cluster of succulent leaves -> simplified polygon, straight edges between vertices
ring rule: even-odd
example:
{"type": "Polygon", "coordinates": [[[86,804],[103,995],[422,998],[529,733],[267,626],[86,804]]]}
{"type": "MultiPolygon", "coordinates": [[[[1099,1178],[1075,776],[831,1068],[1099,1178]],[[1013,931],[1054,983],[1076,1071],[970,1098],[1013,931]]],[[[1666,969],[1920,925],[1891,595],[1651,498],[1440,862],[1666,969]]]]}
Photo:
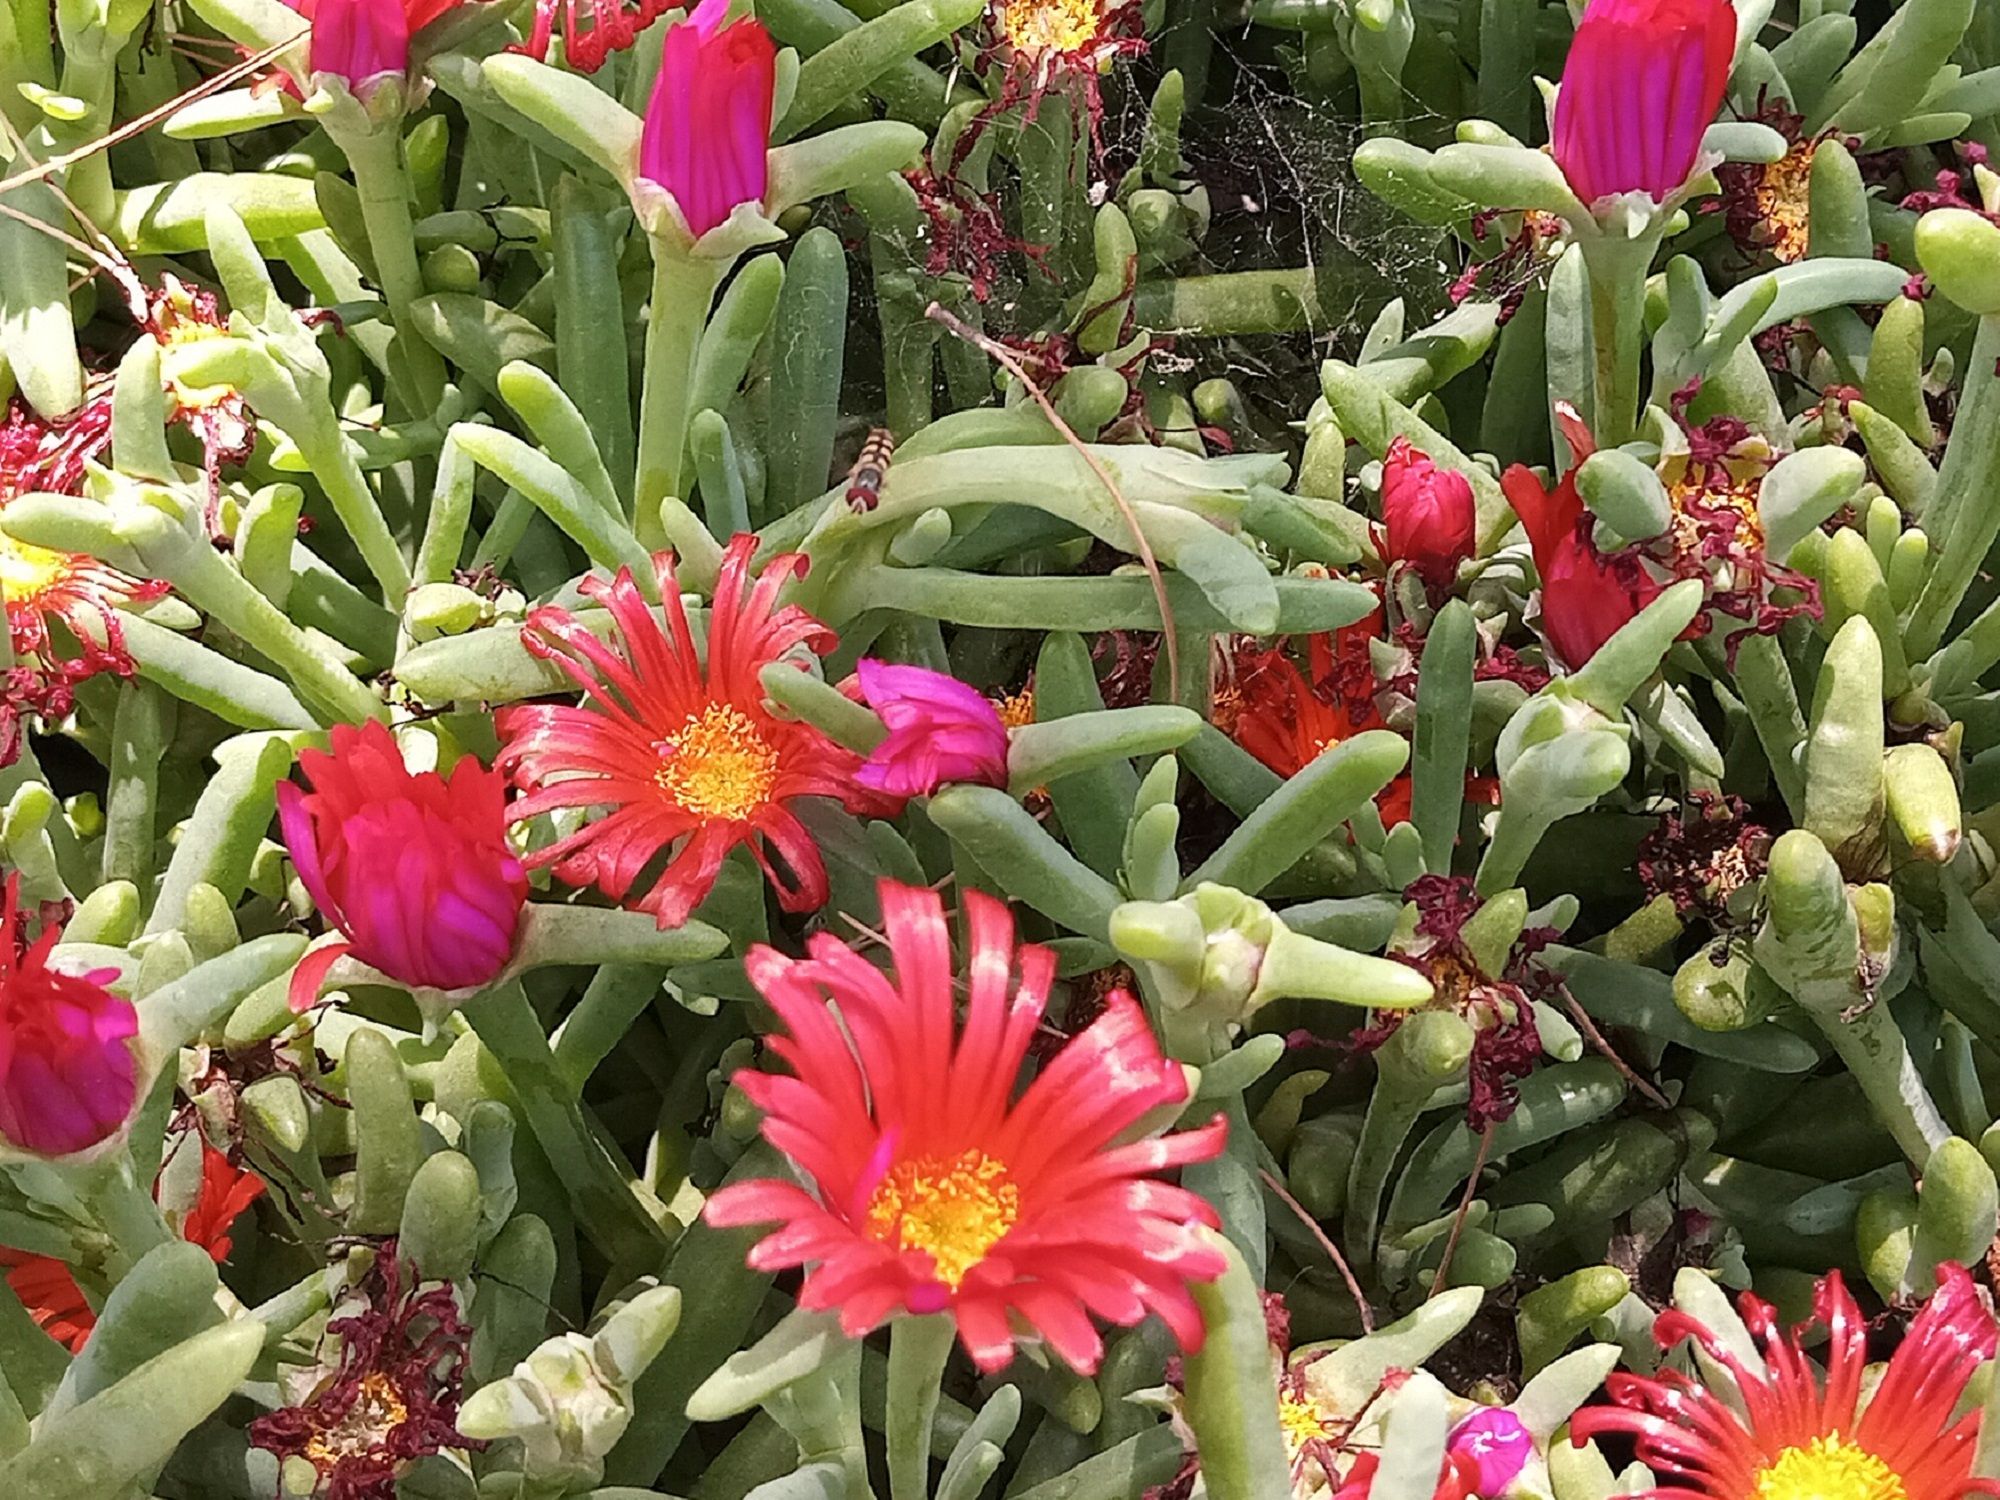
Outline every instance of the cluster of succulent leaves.
{"type": "MultiPolygon", "coordinates": [[[[1741,175],[1817,143],[1784,211],[1805,237],[1782,257],[1702,194],[1664,228],[1632,337],[1651,375],[1630,438],[1581,478],[1606,550],[1668,534],[1677,422],[1731,418],[1772,457],[1749,511],[1768,560],[1818,584],[1819,611],[1685,640],[1701,588],[1671,587],[1580,669],[1536,685],[1475,670],[1501,636],[1533,662],[1532,571],[1496,477],[1505,463],[1569,464],[1552,403],[1606,400],[1584,248],[1537,237],[1566,194],[1534,150],[1572,18],[1536,1],[1145,0],[1123,46],[1022,83],[964,0],[757,0],[779,45],[780,242],[754,246],[721,282],[650,250],[627,202],[628,146],[666,20],[590,78],[514,55],[531,6],[465,6],[419,37],[416,85],[381,120],[243,81],[180,98],[246,50],[283,59],[303,24],[274,0],[59,0],[0,3],[0,358],[20,409],[54,417],[95,401],[109,435],[73,492],[6,494],[0,534],[172,585],[121,612],[135,676],[95,678],[0,771],[0,850],[31,902],[75,904],[62,952],[118,972],[165,1073],[118,1152],[83,1163],[0,1163],[0,1246],[68,1262],[100,1317],[73,1361],[0,1294],[0,1494],[43,1500],[265,1496],[315,1480],[247,1435],[313,1364],[385,1237],[464,1319],[462,1446],[408,1465],[403,1496],[858,1496],[888,1451],[898,1499],[1134,1500],[1182,1470],[1184,1410],[1212,1496],[1264,1500],[1288,1490],[1259,1288],[1284,1292],[1295,1341],[1346,1340],[1334,1384],[1360,1401],[1394,1368],[1507,1401],[1544,1441],[1623,1350],[1649,1366],[1652,1312],[1752,1284],[1791,1312],[1838,1266],[1902,1309],[1994,1242],[2000,1136],[1985,1085],[2000,1056],[2000,588],[2000,186],[1967,145],[2000,146],[2000,6],[1914,0],[1864,25],[1836,0],[1747,0],[1721,147],[1741,175]],[[786,916],[741,855],[680,930],[552,888],[506,982],[440,1024],[395,989],[360,986],[303,1022],[284,1003],[314,913],[273,831],[274,788],[334,722],[419,718],[451,749],[490,755],[494,707],[566,690],[518,631],[528,607],[668,547],[698,589],[742,529],[811,559],[795,597],[840,634],[827,683],[865,654],[940,667],[1000,698],[1032,682],[1037,735],[1016,737],[1011,788],[954,786],[890,821],[811,812],[833,891],[823,912],[786,916]],[[731,1080],[770,1023],[741,965],[750,944],[873,930],[879,877],[993,890],[1059,955],[1071,1008],[1122,963],[1230,1144],[1183,1179],[1213,1203],[1241,1262],[1203,1298],[1210,1344],[1171,1399],[1162,1330],[1121,1331],[1094,1381],[1027,1352],[1000,1378],[788,1317],[795,1288],[745,1267],[750,1234],[701,1222],[703,1196],[726,1178],[783,1170],[731,1080]],[[1398,436],[1472,481],[1482,545],[1446,603],[1390,579],[1393,607],[1426,643],[1393,728],[1356,735],[1283,780],[1209,721],[1238,643],[1335,631],[1374,609],[1376,466],[1398,436]],[[1399,234],[1469,272],[1453,299],[1360,280],[1332,233],[1225,255],[1196,147],[1248,75],[1366,136],[1351,166],[1399,234]],[[1490,1132],[1466,1120],[1475,1026],[1429,1003],[1372,1046],[1349,1045],[1375,1007],[1409,1004],[1422,878],[1475,880],[1484,922],[1461,945],[1489,981],[1532,932],[1539,1061],[1490,1132]],[[222,1270],[170,1237],[148,1196],[171,1115],[272,1183],[222,1270]],[[119,276],[218,290],[226,317],[194,339],[131,338],[119,276]],[[257,440],[215,473],[170,414],[182,395],[240,395],[257,440]],[[870,427],[898,441],[877,506],[850,507],[841,476],[870,427]],[[695,317],[691,381],[642,357],[662,318],[695,317]],[[1051,406],[930,310],[1003,334],[1051,406]],[[1693,868],[1704,818],[1728,820],[1730,865],[1693,868]],[[1386,827],[1371,799],[1407,769],[1413,815],[1386,827]],[[1497,809],[1466,798],[1467,773],[1498,778],[1497,809]]],[[[1378,1496],[1429,1496],[1444,1397],[1427,1384],[1398,1409],[1378,1496]]],[[[1599,1500],[1619,1485],[1601,1454],[1558,1446],[1542,1479],[1561,1500],[1599,1500]]],[[[787,711],[851,737],[856,710],[820,677],[771,677],[787,711]]]]}

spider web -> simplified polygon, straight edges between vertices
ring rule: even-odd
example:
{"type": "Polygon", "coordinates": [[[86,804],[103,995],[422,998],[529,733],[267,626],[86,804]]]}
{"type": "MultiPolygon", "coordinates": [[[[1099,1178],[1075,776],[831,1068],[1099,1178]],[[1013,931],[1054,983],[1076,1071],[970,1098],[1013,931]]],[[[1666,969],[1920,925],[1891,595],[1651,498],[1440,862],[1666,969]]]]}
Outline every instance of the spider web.
{"type": "MultiPolygon", "coordinates": [[[[1404,297],[1408,328],[1421,328],[1448,308],[1447,287],[1463,264],[1462,248],[1447,231],[1412,222],[1371,194],[1352,174],[1352,155],[1367,133],[1356,117],[1350,83],[1344,99],[1324,99],[1303,76],[1297,34],[1243,26],[1216,32],[1205,103],[1185,118],[1180,136],[1186,178],[1207,190],[1212,220],[1193,257],[1157,275],[1200,276],[1238,271],[1312,268],[1325,326],[1313,333],[1182,338],[1152,368],[1181,374],[1187,384],[1227,375],[1262,414],[1277,422],[1299,420],[1317,394],[1316,365],[1329,354],[1352,358],[1371,320],[1392,297],[1404,297]]],[[[1137,64],[1122,62],[1103,79],[1102,158],[1089,185],[1093,205],[1108,197],[1137,156],[1153,93],[1172,56],[1171,27],[1137,64]]],[[[1024,336],[1041,327],[1050,292],[1030,285],[1051,275],[1016,253],[998,263],[990,295],[980,310],[986,331],[997,336],[1024,336]]],[[[851,268],[856,320],[849,346],[850,403],[880,396],[876,313],[865,229],[851,220],[841,230],[856,254],[851,268]]],[[[1397,131],[1419,139],[1448,137],[1452,124],[1406,97],[1407,118],[1397,131]]],[[[996,159],[994,183],[1011,192],[1008,170],[996,159]]],[[[905,246],[921,264],[927,244],[905,246]]],[[[1053,96],[1042,107],[1063,107],[1053,96]]]]}

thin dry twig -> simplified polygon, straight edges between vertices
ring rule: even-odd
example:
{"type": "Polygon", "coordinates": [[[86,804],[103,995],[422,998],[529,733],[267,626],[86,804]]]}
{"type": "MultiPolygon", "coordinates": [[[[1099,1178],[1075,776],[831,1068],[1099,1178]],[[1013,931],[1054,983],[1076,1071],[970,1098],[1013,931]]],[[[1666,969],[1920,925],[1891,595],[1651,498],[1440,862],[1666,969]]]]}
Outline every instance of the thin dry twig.
{"type": "Polygon", "coordinates": [[[1429,1295],[1434,1297],[1446,1288],[1448,1273],[1474,1198],[1479,1178],[1486,1164],[1494,1136],[1495,1124],[1489,1121],[1481,1135],[1475,1160],[1467,1179],[1429,1295]]]}
{"type": "Polygon", "coordinates": [[[1006,347],[964,321],[934,300],[926,308],[926,317],[988,354],[1022,385],[1069,445],[1082,457],[1130,526],[1139,557],[1148,574],[1161,616],[1163,645],[1167,659],[1170,696],[1177,700],[1180,692],[1179,654],[1173,615],[1160,565],[1131,505],[1102,463],[1057,411],[1043,391],[1006,347]]]}
{"type": "Polygon", "coordinates": [[[184,106],[245,78],[265,66],[296,43],[296,37],[246,57],[240,62],[205,80],[186,91],[135,117],[102,136],[0,181],[0,195],[52,176],[76,163],[144,132],[184,106]]]}
{"type": "Polygon", "coordinates": [[[1259,1175],[1264,1184],[1296,1215],[1328,1257],[1345,1283],[1356,1305],[1364,1334],[1372,1334],[1375,1330],[1373,1313],[1369,1303],[1347,1261],[1319,1224],[1268,1169],[1259,1168],[1259,1175]]]}
{"type": "Polygon", "coordinates": [[[1596,1049],[1611,1061],[1625,1079],[1657,1108],[1664,1111],[1672,1108],[1671,1102],[1656,1088],[1637,1073],[1618,1055],[1565,984],[1561,989],[1566,1008],[1579,1028],[1596,1049]]]}

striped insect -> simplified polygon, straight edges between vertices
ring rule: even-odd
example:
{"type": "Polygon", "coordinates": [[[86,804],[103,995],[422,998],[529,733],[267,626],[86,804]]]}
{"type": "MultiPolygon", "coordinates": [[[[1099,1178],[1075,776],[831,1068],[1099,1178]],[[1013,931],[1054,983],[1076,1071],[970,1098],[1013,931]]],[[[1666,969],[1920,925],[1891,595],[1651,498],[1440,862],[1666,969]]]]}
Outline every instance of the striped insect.
{"type": "Polygon", "coordinates": [[[859,511],[873,511],[880,502],[882,486],[888,473],[895,441],[893,433],[888,428],[873,428],[867,435],[855,463],[849,472],[845,494],[846,501],[859,511]]]}

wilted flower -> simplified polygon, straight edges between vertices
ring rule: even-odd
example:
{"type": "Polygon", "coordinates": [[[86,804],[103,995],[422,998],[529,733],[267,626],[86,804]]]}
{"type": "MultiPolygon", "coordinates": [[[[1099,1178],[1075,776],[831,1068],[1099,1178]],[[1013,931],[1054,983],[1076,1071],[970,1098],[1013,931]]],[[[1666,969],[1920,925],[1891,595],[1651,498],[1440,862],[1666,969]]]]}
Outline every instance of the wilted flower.
{"type": "Polygon", "coordinates": [[[436,772],[410,773],[390,730],[374,720],[359,728],[339,724],[330,732],[331,754],[307,749],[298,760],[314,791],[284,781],[277,789],[279,818],[287,848],[315,904],[346,940],[315,949],[295,970],[290,991],[293,1010],[308,1008],[333,961],[349,953],[403,985],[449,991],[472,990],[490,983],[510,959],[527,889],[525,869],[505,838],[505,777],[467,756],[445,777],[436,772]]]}
{"type": "Polygon", "coordinates": [[[1439,469],[1428,456],[1419,452],[1400,435],[1391,444],[1383,461],[1381,492],[1383,524],[1377,531],[1377,547],[1386,563],[1406,565],[1415,571],[1433,593],[1448,589],[1456,579],[1458,567],[1475,552],[1475,504],[1469,480],[1459,472],[1439,469]]]}
{"type": "Polygon", "coordinates": [[[637,905],[666,928],[681,924],[712,888],[723,859],[739,845],[750,849],[788,911],[816,910],[827,898],[827,876],[818,847],[790,806],[797,798],[838,797],[857,810],[874,806],[873,795],[855,781],[861,760],[807,724],[778,718],[767,709],[759,672],[798,647],[830,651],[834,634],[797,606],[778,606],[779,591],[807,565],[796,553],[775,558],[753,583],[748,572],[757,538],[742,533],[726,549],[708,622],[706,663],[695,645],[669,553],[654,558],[671,637],[664,633],[626,569],[613,580],[585,579],[580,591],[605,605],[621,641],[609,646],[565,609],[546,605],[531,612],[522,633],[529,651],[554,662],[584,690],[590,706],[518,706],[501,709],[495,719],[504,743],[496,763],[528,794],[513,806],[516,823],[560,809],[610,806],[609,814],[530,854],[527,863],[623,902],[652,861],[673,847],[674,855],[637,905]]]}
{"type": "Polygon", "coordinates": [[[953,975],[951,926],[936,893],[883,881],[880,894],[893,978],[826,933],[812,935],[805,960],[759,945],[745,959],[752,980],[785,1025],[768,1043],[792,1075],[739,1072],[735,1079],[765,1115],[763,1135],[793,1160],[810,1186],[766,1179],[727,1186],[708,1200],[706,1218],[717,1227],[780,1224],[749,1253],[752,1268],[768,1272],[806,1266],[799,1305],[838,1311],[844,1332],[858,1338],[899,1312],[949,1314],[974,1364],[989,1373],[1010,1363],[1021,1326],[1034,1330],[1073,1369],[1093,1373],[1103,1352],[1091,1315],[1127,1327],[1156,1313],[1186,1349],[1200,1346],[1204,1330],[1187,1282],[1219,1276],[1225,1261],[1197,1230],[1218,1223],[1207,1202],[1153,1174],[1214,1156],[1223,1146],[1225,1122],[1118,1143],[1137,1124],[1188,1102],[1185,1072],[1161,1053],[1138,1003],[1122,992],[1016,1096],[1016,1080],[1048,1001],[1056,956],[1038,945],[1017,946],[1008,909],[978,892],[965,893],[969,956],[963,981],[953,975]],[[955,1021],[962,985],[966,1019],[955,1021]]]}
{"type": "MultiPolygon", "coordinates": [[[[1497,961],[1468,942],[1468,925],[1485,905],[1469,877],[1425,874],[1404,892],[1416,915],[1410,938],[1391,944],[1388,955],[1423,973],[1433,984],[1434,998],[1425,1009],[1454,1011],[1474,1034],[1467,1071],[1470,1093],[1466,1111],[1467,1125],[1476,1132],[1510,1117],[1518,1101],[1517,1081],[1532,1071],[1543,1053],[1533,1002],[1558,989],[1559,979],[1539,962],[1538,954],[1558,936],[1553,928],[1522,928],[1517,918],[1497,961]]],[[[1351,1042],[1360,1051],[1372,1051],[1390,1038],[1411,1011],[1384,1011],[1371,1026],[1354,1034],[1351,1042]]]]}
{"type": "MultiPolygon", "coordinates": [[[[1817,618],[1821,611],[1818,581],[1772,561],[1767,552],[1759,503],[1763,478],[1774,464],[1770,447],[1739,418],[1721,415],[1700,426],[1684,426],[1688,450],[1665,457],[1660,467],[1672,508],[1672,522],[1664,534],[1639,548],[1673,578],[1696,578],[1704,584],[1707,608],[1745,622],[1726,642],[1731,658],[1745,633],[1773,634],[1789,619],[1802,615],[1817,618]],[[1789,602],[1777,602],[1774,590],[1788,590],[1789,602]]],[[[1689,635],[1706,633],[1708,621],[1705,611],[1690,628],[1689,635]]]]}
{"type": "Polygon", "coordinates": [[[390,1239],[379,1248],[375,1262],[356,1288],[352,1307],[326,1324],[326,1335],[339,1341],[338,1363],[323,1372],[303,1371],[308,1386],[297,1399],[249,1424],[250,1444],[285,1458],[304,1458],[317,1472],[319,1500],[395,1500],[397,1477],[416,1459],[448,1449],[478,1449],[484,1445],[457,1432],[456,1421],[471,1336],[450,1284],[403,1284],[415,1271],[396,1260],[396,1243],[390,1239]]]}
{"type": "Polygon", "coordinates": [[[1938,1269],[1939,1285],[1872,1387],[1867,1375],[1867,1324],[1836,1270],[1816,1287],[1813,1319],[1829,1335],[1823,1381],[1802,1350],[1806,1327],[1784,1331],[1770,1305],[1747,1292],[1739,1300],[1744,1322],[1764,1357],[1743,1357],[1740,1331],[1730,1338],[1675,1307],[1658,1315],[1654,1337],[1666,1348],[1690,1339],[1731,1377],[1718,1391],[1671,1367],[1650,1378],[1614,1372],[1606,1383],[1614,1405],[1584,1408],[1571,1421],[1572,1439],[1579,1444],[1606,1433],[1634,1437],[1638,1457],[1663,1480],[1657,1494],[1692,1500],[1834,1500],[1957,1500],[1968,1494],[2000,1494],[2000,1481],[1972,1477],[1972,1465],[1981,1422],[1980,1405],[1956,1416],[1971,1377],[1995,1353],[1996,1325],[1981,1292],[1958,1265],[1938,1269]]]}
{"type": "Polygon", "coordinates": [[[1667,895],[1681,918],[1700,915],[1715,923],[1728,921],[1732,897],[1765,874],[1772,837],[1767,829],[1749,820],[1749,808],[1741,798],[1699,790],[1690,791],[1682,816],[1668,811],[1639,844],[1635,864],[1648,900],[1667,895]]]}
{"type": "Polygon", "coordinates": [[[1727,86],[1736,43],[1736,12],[1728,0],[1591,0],[1575,32],[1566,61],[1552,123],[1552,152],[1573,190],[1586,206],[1615,195],[1640,192],[1661,203],[1680,190],[1697,168],[1703,135],[1715,117],[1727,86]]]}
{"type": "Polygon", "coordinates": [[[546,60],[558,9],[563,19],[563,63],[583,73],[596,73],[611,53],[628,49],[659,16],[672,8],[668,0],[639,0],[629,7],[625,0],[537,0],[530,39],[516,49],[540,61],[546,60]]]}
{"type": "Polygon", "coordinates": [[[671,196],[690,235],[696,239],[725,222],[740,204],[761,205],[768,185],[767,155],[775,88],[775,47],[762,22],[747,17],[725,22],[731,0],[702,0],[684,20],[669,29],[644,124],[639,161],[639,177],[671,196]]]}
{"type": "Polygon", "coordinates": [[[1558,216],[1540,211],[1508,212],[1484,209],[1473,216],[1470,226],[1473,245],[1489,251],[1483,259],[1472,259],[1448,289],[1449,300],[1456,306],[1481,293],[1499,304],[1498,321],[1503,325],[1516,314],[1530,289],[1544,282],[1566,245],[1567,224],[1558,216]],[[1489,230],[1499,225],[1511,225],[1497,245],[1492,245],[1489,230]]]}
{"type": "Polygon", "coordinates": [[[893,797],[929,796],[945,784],[960,782],[1002,787],[1007,783],[1008,728],[994,704],[977,690],[948,675],[915,666],[864,659],[856,666],[860,693],[890,731],[855,774],[858,783],[893,797]]]}
{"type": "Polygon", "coordinates": [[[60,928],[49,923],[30,944],[26,918],[19,910],[20,875],[9,872],[0,904],[0,1138],[18,1149],[53,1157],[93,1148],[123,1130],[138,1102],[138,1067],[132,1044],[138,1029],[135,1005],[105,988],[118,974],[109,968],[74,976],[49,968],[50,953],[60,938],[60,928]]]}
{"type": "MultiPolygon", "coordinates": [[[[1630,550],[1608,555],[1599,551],[1592,536],[1593,519],[1577,490],[1575,466],[1563,476],[1555,490],[1547,491],[1529,468],[1516,464],[1502,474],[1502,488],[1526,530],[1541,583],[1540,617],[1542,629],[1563,664],[1573,670],[1582,667],[1598,649],[1660,592],[1658,586],[1630,550]]],[[[1595,450],[1587,428],[1568,411],[1564,425],[1578,466],[1595,450]]]]}
{"type": "Polygon", "coordinates": [[[1762,100],[1754,118],[1778,132],[1788,144],[1785,154],[1776,162],[1727,162],[1716,168],[1725,222],[1732,239],[1746,251],[1766,250],[1780,263],[1790,263],[1804,258],[1809,248],[1811,173],[1817,150],[1825,136],[1805,135],[1802,116],[1787,108],[1782,101],[1762,100]]]}
{"type": "MultiPolygon", "coordinates": [[[[38,1327],[74,1354],[84,1348],[97,1318],[66,1262],[54,1257],[0,1249],[0,1264],[9,1267],[4,1278],[38,1327]]],[[[181,1238],[206,1250],[218,1265],[227,1260],[233,1247],[229,1230],[264,1190],[262,1178],[232,1166],[226,1154],[202,1141],[200,1147],[202,1169],[198,1197],[180,1225],[181,1238]]]]}

